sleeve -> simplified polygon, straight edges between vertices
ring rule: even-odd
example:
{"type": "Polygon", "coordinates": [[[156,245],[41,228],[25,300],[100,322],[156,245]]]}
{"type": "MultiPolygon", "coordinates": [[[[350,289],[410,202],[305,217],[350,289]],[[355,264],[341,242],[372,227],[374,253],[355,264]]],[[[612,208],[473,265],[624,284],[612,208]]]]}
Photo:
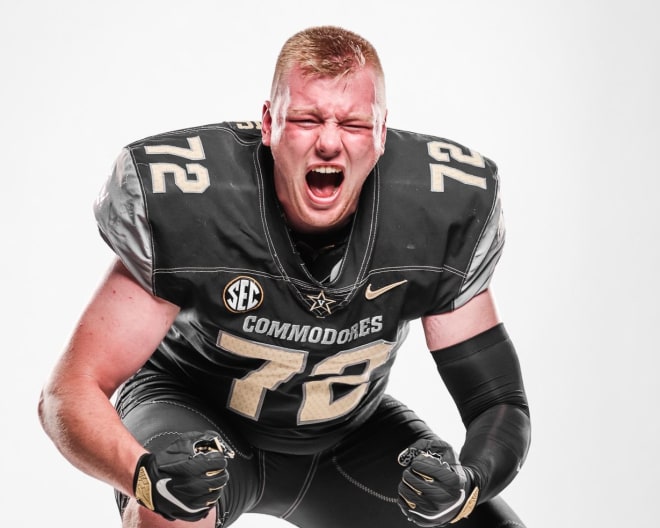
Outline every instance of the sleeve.
{"type": "Polygon", "coordinates": [[[453,309],[458,308],[480,293],[486,290],[489,286],[496,266],[501,256],[505,239],[505,231],[499,191],[499,182],[495,181],[497,188],[493,198],[492,207],[474,247],[465,275],[453,304],[453,309]]]}
{"type": "Polygon", "coordinates": [[[115,161],[112,173],[102,188],[94,205],[94,213],[101,236],[145,290],[154,294],[153,277],[153,246],[151,232],[142,185],[129,149],[125,147],[115,161]]]}

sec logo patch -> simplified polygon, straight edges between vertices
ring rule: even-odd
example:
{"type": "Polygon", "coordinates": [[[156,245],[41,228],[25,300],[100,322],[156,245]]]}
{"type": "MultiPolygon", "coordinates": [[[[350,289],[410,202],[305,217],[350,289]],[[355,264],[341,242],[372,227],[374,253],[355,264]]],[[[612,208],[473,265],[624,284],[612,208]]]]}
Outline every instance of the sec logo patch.
{"type": "Polygon", "coordinates": [[[237,313],[244,313],[258,308],[263,303],[263,290],[260,284],[252,278],[247,276],[239,276],[228,283],[225,287],[223,293],[223,301],[225,306],[230,312],[237,313]]]}

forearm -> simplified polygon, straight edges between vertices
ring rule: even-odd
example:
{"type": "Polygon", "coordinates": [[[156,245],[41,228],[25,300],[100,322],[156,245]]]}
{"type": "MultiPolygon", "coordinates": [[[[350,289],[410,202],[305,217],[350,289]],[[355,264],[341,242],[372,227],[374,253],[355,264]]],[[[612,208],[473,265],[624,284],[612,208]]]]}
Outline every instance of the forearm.
{"type": "Polygon", "coordinates": [[[473,485],[479,488],[479,502],[485,502],[500,493],[514,479],[523,463],[530,443],[530,418],[518,407],[505,404],[498,404],[477,417],[468,425],[465,442],[459,456],[460,462],[469,472],[473,480],[473,485]]]}
{"type": "Polygon", "coordinates": [[[474,481],[473,485],[479,487],[479,503],[495,496],[512,481],[525,459],[530,443],[531,430],[528,407],[517,357],[514,348],[501,324],[483,333],[455,346],[433,352],[440,373],[456,403],[466,428],[466,438],[459,460],[468,470],[474,481]]]}
{"type": "Polygon", "coordinates": [[[111,485],[126,494],[133,495],[132,482],[135,466],[139,457],[145,450],[124,427],[105,393],[93,381],[84,379],[73,383],[69,380],[65,390],[63,384],[49,383],[42,392],[39,404],[39,415],[43,428],[58,449],[71,463],[84,472],[111,485]]]}

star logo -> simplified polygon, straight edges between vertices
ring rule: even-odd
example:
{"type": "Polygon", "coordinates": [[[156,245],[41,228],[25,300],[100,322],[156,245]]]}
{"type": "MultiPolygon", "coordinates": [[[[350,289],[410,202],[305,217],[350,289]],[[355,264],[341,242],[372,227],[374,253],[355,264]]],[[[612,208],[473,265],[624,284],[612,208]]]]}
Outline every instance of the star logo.
{"type": "Polygon", "coordinates": [[[324,292],[320,291],[318,295],[307,295],[307,298],[314,302],[313,303],[310,308],[310,311],[319,310],[326,311],[328,315],[332,313],[331,305],[336,303],[336,301],[331,299],[326,298],[324,292]]]}

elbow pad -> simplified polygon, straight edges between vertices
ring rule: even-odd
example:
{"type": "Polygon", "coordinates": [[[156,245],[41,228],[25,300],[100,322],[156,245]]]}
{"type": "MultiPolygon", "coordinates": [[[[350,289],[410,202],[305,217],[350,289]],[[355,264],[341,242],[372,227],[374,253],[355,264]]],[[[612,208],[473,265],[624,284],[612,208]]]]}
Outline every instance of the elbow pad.
{"type": "Polygon", "coordinates": [[[473,484],[479,487],[479,502],[485,502],[499,493],[511,482],[524,462],[530,443],[530,422],[528,405],[517,355],[504,326],[500,324],[459,344],[432,352],[440,374],[456,404],[466,429],[466,439],[460,454],[461,464],[467,468],[473,478],[473,484]]]}

